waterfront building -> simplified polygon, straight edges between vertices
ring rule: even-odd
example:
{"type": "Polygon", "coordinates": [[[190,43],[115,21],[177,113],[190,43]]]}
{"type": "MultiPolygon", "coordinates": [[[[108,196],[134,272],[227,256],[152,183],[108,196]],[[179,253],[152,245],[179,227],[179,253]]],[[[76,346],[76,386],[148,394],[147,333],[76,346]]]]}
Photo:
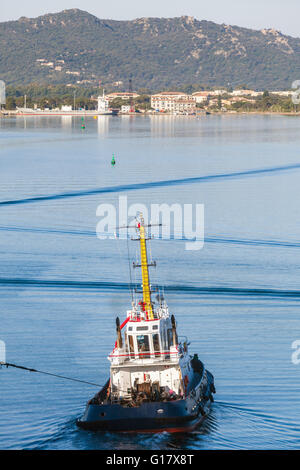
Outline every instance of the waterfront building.
{"type": "Polygon", "coordinates": [[[196,99],[191,95],[185,93],[179,92],[163,92],[151,96],[151,107],[157,111],[162,112],[166,112],[178,114],[191,114],[195,113],[196,103],[196,99]]]}
{"type": "Polygon", "coordinates": [[[103,94],[102,96],[98,96],[97,100],[98,102],[98,109],[97,107],[98,113],[107,113],[109,109],[109,100],[107,99],[107,95],[106,97],[103,90],[103,94]]]}
{"type": "Polygon", "coordinates": [[[117,98],[124,100],[124,101],[127,100],[138,98],[140,95],[134,92],[114,92],[106,95],[106,99],[110,102],[117,98]]]}
{"type": "Polygon", "coordinates": [[[126,113],[126,114],[131,112],[131,106],[129,105],[122,105],[121,108],[121,113],[126,113]]]}
{"type": "Polygon", "coordinates": [[[198,91],[200,92],[196,92],[192,95],[195,99],[196,103],[202,103],[206,101],[211,95],[212,97],[212,91],[198,91]]]}

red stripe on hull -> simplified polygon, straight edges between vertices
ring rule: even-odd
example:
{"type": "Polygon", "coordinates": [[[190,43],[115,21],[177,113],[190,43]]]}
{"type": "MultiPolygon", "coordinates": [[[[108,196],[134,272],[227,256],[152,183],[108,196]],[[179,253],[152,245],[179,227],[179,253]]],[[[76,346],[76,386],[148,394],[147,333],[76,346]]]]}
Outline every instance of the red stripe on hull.
{"type": "Polygon", "coordinates": [[[124,433],[136,434],[139,433],[149,433],[149,434],[166,432],[171,433],[175,433],[190,432],[194,430],[196,426],[200,424],[204,420],[205,416],[202,416],[201,419],[197,420],[193,425],[181,427],[174,427],[161,429],[154,429],[148,430],[150,429],[142,430],[143,429],[135,430],[129,430],[119,431],[117,432],[124,433]]]}

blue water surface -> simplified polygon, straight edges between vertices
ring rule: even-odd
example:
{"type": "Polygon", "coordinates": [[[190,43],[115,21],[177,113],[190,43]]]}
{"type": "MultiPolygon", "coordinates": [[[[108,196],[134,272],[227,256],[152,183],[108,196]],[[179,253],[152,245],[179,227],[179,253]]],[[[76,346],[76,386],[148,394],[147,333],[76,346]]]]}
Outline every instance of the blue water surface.
{"type": "MultiPolygon", "coordinates": [[[[1,369],[0,374],[0,449],[297,449],[300,436],[300,366],[292,362],[292,343],[300,338],[300,226],[299,222],[300,164],[300,121],[298,117],[241,115],[237,116],[207,116],[202,118],[166,116],[133,116],[88,118],[83,132],[80,119],[65,117],[0,118],[0,339],[6,343],[7,361],[101,384],[105,383],[109,372],[108,355],[115,341],[115,318],[118,314],[123,320],[130,305],[128,257],[126,240],[96,238],[97,206],[104,203],[118,206],[120,196],[127,196],[128,204],[143,204],[150,210],[150,204],[205,204],[205,244],[200,251],[187,251],[184,239],[151,240],[151,252],[159,265],[151,272],[153,283],[163,286],[170,309],[176,316],[180,333],[189,336],[191,352],[197,352],[215,378],[217,392],[212,411],[203,426],[188,434],[120,435],[87,432],[76,428],[76,419],[83,413],[86,401],[97,391],[96,387],[13,369],[1,369]],[[117,162],[114,168],[110,163],[113,152],[117,162]]],[[[129,242],[130,257],[135,258],[137,247],[135,242],[129,242]]]]}

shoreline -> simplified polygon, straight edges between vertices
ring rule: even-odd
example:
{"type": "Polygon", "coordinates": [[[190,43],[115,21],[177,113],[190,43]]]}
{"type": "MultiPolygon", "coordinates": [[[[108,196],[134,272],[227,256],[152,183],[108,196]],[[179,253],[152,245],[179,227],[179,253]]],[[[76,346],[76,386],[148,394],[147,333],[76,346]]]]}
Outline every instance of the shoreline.
{"type": "Polygon", "coordinates": [[[276,111],[278,112],[262,111],[238,111],[240,112],[232,111],[210,111],[193,114],[184,114],[162,113],[155,112],[151,113],[115,113],[117,114],[109,113],[101,114],[96,111],[94,112],[88,111],[90,112],[68,113],[47,112],[31,113],[18,113],[15,111],[0,111],[0,118],[19,117],[87,117],[91,117],[96,118],[106,116],[120,116],[118,117],[127,116],[143,116],[141,117],[150,116],[163,116],[186,117],[196,117],[196,118],[209,116],[211,115],[215,116],[217,115],[224,116],[235,115],[233,116],[246,115],[257,115],[280,116],[291,116],[298,117],[300,116],[300,112],[284,112],[276,111]]]}

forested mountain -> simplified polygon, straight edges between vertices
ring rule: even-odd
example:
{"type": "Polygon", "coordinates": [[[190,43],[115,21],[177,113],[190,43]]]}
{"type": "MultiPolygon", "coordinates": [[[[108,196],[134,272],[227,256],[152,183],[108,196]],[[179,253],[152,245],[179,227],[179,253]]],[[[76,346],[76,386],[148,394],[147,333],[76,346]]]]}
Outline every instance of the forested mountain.
{"type": "Polygon", "coordinates": [[[123,81],[123,88],[128,87],[128,79],[132,78],[135,89],[144,88],[155,90],[189,84],[197,84],[234,87],[244,83],[256,89],[277,89],[290,88],[293,81],[300,78],[300,39],[286,36],[275,30],[266,30],[258,31],[235,26],[221,25],[187,16],[178,18],[142,18],[129,21],[104,20],[77,9],[72,9],[31,19],[23,17],[18,20],[0,23],[0,78],[10,84],[47,83],[66,84],[70,83],[95,84],[101,80],[103,85],[119,81],[123,81]]]}

